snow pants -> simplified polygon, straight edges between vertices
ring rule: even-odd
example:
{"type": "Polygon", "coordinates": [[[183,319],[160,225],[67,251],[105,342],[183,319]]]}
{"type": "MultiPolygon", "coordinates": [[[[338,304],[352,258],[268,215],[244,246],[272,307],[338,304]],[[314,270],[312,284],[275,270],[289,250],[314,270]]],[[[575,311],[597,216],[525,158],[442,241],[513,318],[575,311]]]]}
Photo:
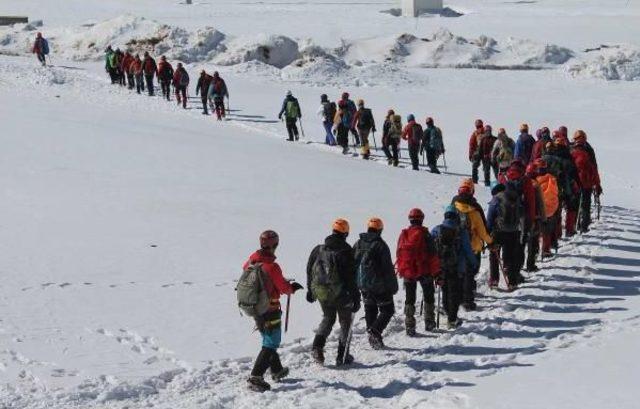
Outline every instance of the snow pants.
{"type": "Polygon", "coordinates": [[[369,140],[370,129],[358,129],[361,145],[361,152],[363,159],[368,159],[370,155],[370,151],[369,140]]]}
{"type": "Polygon", "coordinates": [[[442,288],[443,306],[447,314],[447,318],[449,322],[453,323],[457,321],[459,308],[462,301],[463,287],[463,277],[456,271],[443,271],[444,280],[444,284],[442,288]]]}
{"type": "Polygon", "coordinates": [[[481,159],[479,158],[473,158],[472,161],[472,179],[475,184],[477,184],[479,179],[479,168],[481,164],[481,159]]]}
{"type": "Polygon", "coordinates": [[[559,208],[553,216],[547,219],[547,221],[543,224],[542,229],[542,252],[547,253],[551,252],[551,248],[557,245],[559,238],[557,226],[558,225],[557,221],[561,219],[561,209],[559,208]]]}
{"type": "Polygon", "coordinates": [[[477,285],[475,276],[479,273],[481,258],[481,253],[475,254],[477,262],[475,269],[468,262],[466,272],[463,277],[463,289],[462,300],[463,304],[471,304],[475,302],[475,294],[477,285]]]}
{"type": "Polygon", "coordinates": [[[415,329],[416,325],[415,315],[416,311],[417,286],[418,282],[422,288],[423,298],[426,309],[424,315],[425,321],[433,321],[433,309],[435,301],[434,292],[435,294],[435,287],[433,277],[424,276],[417,280],[404,279],[405,299],[405,305],[404,309],[405,315],[405,323],[406,327],[415,329]]]}
{"type": "Polygon", "coordinates": [[[580,217],[578,221],[578,227],[581,232],[587,232],[592,221],[591,214],[591,206],[593,189],[581,189],[580,194],[580,217]]]}
{"type": "Polygon", "coordinates": [[[149,96],[153,96],[154,94],[154,75],[152,74],[145,74],[146,87],[147,87],[149,96]]]}
{"type": "Polygon", "coordinates": [[[383,137],[382,144],[382,149],[385,154],[388,160],[392,161],[393,165],[396,166],[399,164],[398,150],[399,139],[394,139],[387,137],[383,137]]]}
{"type": "Polygon", "coordinates": [[[214,109],[218,120],[220,120],[226,116],[226,113],[224,103],[224,98],[222,98],[218,96],[214,97],[214,109]]]}
{"type": "Polygon", "coordinates": [[[323,121],[323,125],[325,132],[325,144],[333,146],[337,144],[332,133],[333,123],[329,121],[323,121]]]}
{"type": "Polygon", "coordinates": [[[365,318],[367,329],[372,331],[377,334],[381,335],[387,326],[395,312],[395,309],[392,294],[375,294],[366,292],[362,292],[365,314],[365,318]]]}
{"type": "Polygon", "coordinates": [[[39,53],[38,51],[37,56],[38,60],[43,66],[46,65],[46,57],[43,53],[39,53]]]}
{"type": "Polygon", "coordinates": [[[409,154],[411,161],[413,171],[414,170],[419,170],[419,146],[416,144],[409,144],[409,154]]]}
{"type": "Polygon", "coordinates": [[[289,141],[298,140],[299,138],[299,134],[298,129],[296,124],[297,122],[297,118],[285,118],[286,130],[287,128],[288,135],[288,139],[289,141]]]}
{"type": "Polygon", "coordinates": [[[143,76],[142,74],[137,74],[135,75],[136,89],[137,93],[140,94],[140,93],[145,91],[145,88],[143,76]]]}
{"type": "Polygon", "coordinates": [[[354,137],[355,144],[356,146],[360,146],[361,143],[358,132],[357,131],[355,128],[351,128],[349,131],[351,132],[354,137]]]}
{"type": "Polygon", "coordinates": [[[162,92],[162,96],[168,100],[166,101],[170,101],[170,94],[171,82],[167,80],[160,80],[160,83],[162,92]]]}
{"type": "Polygon", "coordinates": [[[126,74],[127,78],[127,81],[128,89],[133,89],[135,86],[134,74],[128,73],[126,74]]]}
{"type": "Polygon", "coordinates": [[[534,226],[530,234],[526,243],[526,266],[527,270],[535,269],[536,265],[536,258],[539,253],[540,247],[541,226],[534,226]]]}
{"type": "Polygon", "coordinates": [[[348,150],[348,130],[345,125],[339,124],[336,129],[337,133],[337,142],[343,149],[343,153],[347,154],[348,150]]]}
{"type": "Polygon", "coordinates": [[[490,159],[484,159],[483,158],[482,163],[484,178],[484,182],[486,186],[490,186],[491,178],[491,173],[495,174],[494,175],[494,177],[497,181],[498,175],[498,167],[492,164],[490,159]]]}
{"type": "Polygon", "coordinates": [[[183,108],[186,109],[187,107],[187,103],[186,86],[176,86],[175,88],[175,92],[178,105],[182,104],[183,108]]]}
{"type": "Polygon", "coordinates": [[[437,166],[437,162],[439,155],[439,154],[436,150],[431,148],[427,148],[426,150],[427,160],[427,164],[429,168],[431,173],[440,173],[437,166]]]}
{"type": "Polygon", "coordinates": [[[520,273],[520,269],[522,264],[519,260],[521,251],[520,246],[520,239],[521,233],[518,231],[514,232],[493,232],[494,243],[498,246],[496,250],[491,251],[489,256],[490,264],[490,282],[498,283],[500,275],[500,262],[502,259],[502,266],[507,282],[513,284],[517,283],[517,278],[520,273]]]}
{"type": "Polygon", "coordinates": [[[316,335],[322,336],[326,339],[331,333],[337,317],[340,325],[340,333],[339,340],[341,343],[345,343],[348,336],[349,329],[351,325],[352,315],[352,305],[349,304],[339,307],[324,304],[320,303],[323,315],[321,323],[316,331],[316,335]]]}

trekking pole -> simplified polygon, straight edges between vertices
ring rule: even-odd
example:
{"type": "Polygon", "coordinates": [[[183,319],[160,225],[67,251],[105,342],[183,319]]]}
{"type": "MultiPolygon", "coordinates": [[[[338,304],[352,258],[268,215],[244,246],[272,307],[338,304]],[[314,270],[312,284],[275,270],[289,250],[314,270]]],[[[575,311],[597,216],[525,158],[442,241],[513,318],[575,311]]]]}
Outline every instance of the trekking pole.
{"type": "Polygon", "coordinates": [[[420,309],[420,316],[424,315],[423,314],[424,300],[424,295],[422,299],[421,298],[420,309]]]}
{"type": "Polygon", "coordinates": [[[579,205],[576,218],[576,228],[581,234],[582,232],[580,226],[581,223],[580,222],[582,210],[582,205],[583,201],[582,192],[580,192],[579,205]]]}
{"type": "Polygon", "coordinates": [[[422,150],[422,166],[425,166],[425,157],[426,155],[424,150],[422,150]]]}
{"type": "Polygon", "coordinates": [[[290,308],[290,304],[291,296],[289,293],[287,296],[286,310],[285,321],[285,334],[288,330],[289,316],[290,308]]]}
{"type": "Polygon", "coordinates": [[[597,220],[600,220],[601,206],[600,195],[594,195],[596,207],[597,216],[597,220]]]}
{"type": "Polygon", "coordinates": [[[445,171],[448,171],[448,168],[446,162],[446,157],[444,151],[442,156],[443,156],[444,167],[445,171]]]}
{"type": "Polygon", "coordinates": [[[301,116],[299,119],[300,123],[300,127],[302,138],[304,139],[306,138],[305,133],[304,131],[301,116]]]}
{"type": "Polygon", "coordinates": [[[374,143],[374,147],[377,153],[378,150],[376,141],[375,136],[375,131],[373,131],[372,134],[373,141],[374,143]]]}
{"type": "Polygon", "coordinates": [[[345,349],[344,354],[342,358],[342,365],[346,364],[346,360],[349,353],[351,340],[352,340],[353,331],[353,327],[355,319],[356,313],[352,312],[351,316],[351,320],[348,331],[346,340],[345,341],[345,349]]]}
{"type": "Polygon", "coordinates": [[[440,329],[440,320],[441,292],[441,288],[440,286],[436,286],[438,287],[437,302],[437,307],[436,324],[436,328],[440,329]]]}

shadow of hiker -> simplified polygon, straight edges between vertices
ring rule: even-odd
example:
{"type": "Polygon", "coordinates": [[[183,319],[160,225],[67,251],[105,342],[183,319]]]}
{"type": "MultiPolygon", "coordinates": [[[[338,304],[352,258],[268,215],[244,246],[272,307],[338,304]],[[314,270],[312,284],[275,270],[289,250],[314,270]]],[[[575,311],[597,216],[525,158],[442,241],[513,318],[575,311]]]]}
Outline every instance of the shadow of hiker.
{"type": "MultiPolygon", "coordinates": [[[[411,381],[405,382],[398,380],[392,380],[382,387],[364,386],[359,387],[349,385],[344,382],[329,382],[323,381],[319,383],[319,387],[336,389],[341,390],[352,391],[357,393],[364,398],[374,398],[389,399],[400,395],[408,390],[416,390],[430,392],[440,389],[446,386],[469,387],[475,386],[475,384],[468,382],[435,382],[424,386],[417,381],[411,381]]],[[[406,364],[411,367],[411,363],[416,361],[410,361],[406,364]]]]}

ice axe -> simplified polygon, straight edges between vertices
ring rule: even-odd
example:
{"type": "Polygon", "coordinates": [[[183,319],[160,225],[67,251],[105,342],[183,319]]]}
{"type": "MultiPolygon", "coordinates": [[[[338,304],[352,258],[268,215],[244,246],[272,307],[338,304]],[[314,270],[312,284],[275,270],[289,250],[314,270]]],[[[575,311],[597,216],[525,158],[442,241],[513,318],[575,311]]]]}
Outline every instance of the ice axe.
{"type": "Polygon", "coordinates": [[[373,141],[374,143],[374,147],[377,152],[378,150],[377,145],[375,137],[375,131],[373,131],[372,134],[373,141]]]}
{"type": "Polygon", "coordinates": [[[285,321],[285,334],[288,330],[288,327],[290,311],[290,304],[291,296],[289,293],[287,296],[286,310],[285,321]]]}
{"type": "Polygon", "coordinates": [[[301,134],[303,139],[306,138],[305,133],[304,131],[301,117],[299,118],[301,134]]]}

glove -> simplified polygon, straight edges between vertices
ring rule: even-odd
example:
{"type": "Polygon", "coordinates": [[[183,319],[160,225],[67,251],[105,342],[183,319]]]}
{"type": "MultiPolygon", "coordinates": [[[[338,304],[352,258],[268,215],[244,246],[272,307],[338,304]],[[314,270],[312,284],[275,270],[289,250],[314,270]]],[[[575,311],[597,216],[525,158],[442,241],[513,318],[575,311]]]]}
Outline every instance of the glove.
{"type": "Polygon", "coordinates": [[[603,192],[602,187],[600,185],[596,185],[595,190],[595,192],[596,196],[600,196],[603,192]]]}
{"type": "Polygon", "coordinates": [[[352,309],[352,313],[356,313],[360,310],[361,306],[360,300],[354,300],[353,303],[352,309]]]}
{"type": "Polygon", "coordinates": [[[291,287],[292,287],[294,293],[299,290],[303,289],[304,287],[300,284],[294,281],[294,282],[291,283],[291,287]]]}
{"type": "Polygon", "coordinates": [[[280,113],[278,116],[279,121],[280,120],[282,119],[282,115],[280,113]]]}
{"type": "Polygon", "coordinates": [[[316,301],[311,291],[307,291],[306,296],[306,298],[307,302],[312,303],[314,303],[316,301]]]}

